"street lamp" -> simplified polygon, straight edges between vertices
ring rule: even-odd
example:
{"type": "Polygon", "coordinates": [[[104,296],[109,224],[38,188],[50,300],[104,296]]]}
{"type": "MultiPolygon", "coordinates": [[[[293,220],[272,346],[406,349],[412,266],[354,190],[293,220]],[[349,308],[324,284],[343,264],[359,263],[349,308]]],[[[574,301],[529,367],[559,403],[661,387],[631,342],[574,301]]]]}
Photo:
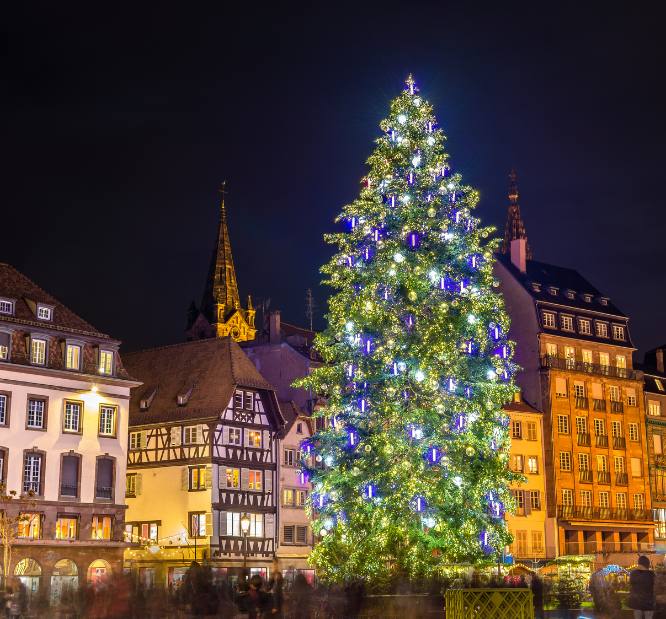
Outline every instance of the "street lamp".
{"type": "Polygon", "coordinates": [[[249,532],[251,522],[249,515],[246,513],[241,516],[240,520],[240,524],[241,530],[243,537],[243,574],[246,579],[247,571],[247,539],[249,532]]]}

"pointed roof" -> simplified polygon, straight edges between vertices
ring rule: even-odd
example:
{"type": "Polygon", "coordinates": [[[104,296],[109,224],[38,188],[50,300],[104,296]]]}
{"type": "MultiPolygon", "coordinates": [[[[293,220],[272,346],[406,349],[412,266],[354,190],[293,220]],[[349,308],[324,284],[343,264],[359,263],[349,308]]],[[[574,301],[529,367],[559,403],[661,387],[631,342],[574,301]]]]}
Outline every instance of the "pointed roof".
{"type": "Polygon", "coordinates": [[[211,259],[208,277],[201,305],[201,310],[211,324],[218,321],[215,309],[216,304],[223,304],[225,308],[225,314],[228,315],[240,307],[240,301],[227,223],[227,216],[225,203],[226,183],[222,183],[220,190],[221,195],[220,210],[220,216],[217,240],[211,259]]]}
{"type": "Polygon", "coordinates": [[[501,248],[501,253],[510,254],[511,241],[518,239],[526,239],[526,244],[527,260],[532,259],[532,254],[530,246],[527,240],[527,235],[524,223],[521,216],[519,202],[518,204],[519,194],[517,184],[517,174],[513,168],[509,175],[509,190],[508,192],[509,204],[505,229],[504,237],[501,248]]]}

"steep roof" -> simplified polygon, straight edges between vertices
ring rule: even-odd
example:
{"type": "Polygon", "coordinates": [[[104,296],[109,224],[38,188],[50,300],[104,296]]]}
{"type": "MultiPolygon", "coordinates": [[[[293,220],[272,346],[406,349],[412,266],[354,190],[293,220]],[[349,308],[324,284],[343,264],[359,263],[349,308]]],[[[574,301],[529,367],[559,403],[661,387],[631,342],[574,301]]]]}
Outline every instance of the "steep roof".
{"type": "Polygon", "coordinates": [[[0,263],[0,298],[14,299],[14,315],[0,314],[0,318],[3,322],[34,326],[101,338],[110,339],[108,335],[102,333],[89,323],[81,318],[62,303],[45,291],[25,275],[7,263],[0,263]],[[37,320],[36,309],[38,303],[53,307],[52,321],[37,320]]]}
{"type": "Polygon", "coordinates": [[[143,387],[133,391],[130,402],[130,425],[140,425],[188,419],[205,419],[216,418],[227,406],[237,386],[257,389],[267,392],[266,406],[272,409],[277,427],[281,426],[283,422],[273,387],[264,379],[236,342],[229,337],[198,340],[132,353],[124,354],[123,359],[130,374],[144,383],[143,387]],[[151,399],[148,410],[141,410],[140,401],[145,398],[151,399]],[[185,404],[178,405],[178,395],[185,395],[185,404]]]}
{"type": "Polygon", "coordinates": [[[509,190],[508,192],[509,204],[504,236],[501,248],[502,254],[509,254],[511,247],[511,241],[519,239],[525,239],[526,243],[526,254],[528,259],[532,259],[532,254],[524,224],[521,214],[518,200],[519,196],[516,171],[512,169],[509,175],[509,190]]]}

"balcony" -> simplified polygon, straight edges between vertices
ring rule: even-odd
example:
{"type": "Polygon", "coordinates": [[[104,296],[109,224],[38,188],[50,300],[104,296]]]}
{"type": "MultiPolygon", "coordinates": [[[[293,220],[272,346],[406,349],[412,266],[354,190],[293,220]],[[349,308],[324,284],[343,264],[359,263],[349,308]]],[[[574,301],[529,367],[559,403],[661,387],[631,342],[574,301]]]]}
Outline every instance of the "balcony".
{"type": "Polygon", "coordinates": [[[609,520],[618,521],[638,521],[653,524],[653,518],[651,510],[643,509],[620,509],[614,508],[588,507],[576,505],[568,506],[558,505],[557,510],[558,518],[565,519],[609,520]]]}
{"type": "Polygon", "coordinates": [[[613,439],[613,449],[626,449],[626,441],[625,437],[618,436],[614,436],[613,439]]]}
{"type": "Polygon", "coordinates": [[[662,454],[663,455],[656,455],[654,461],[654,465],[657,467],[662,468],[666,468],[666,456],[662,454]]]}
{"type": "Polygon", "coordinates": [[[610,485],[610,473],[607,471],[598,471],[597,474],[597,481],[599,484],[603,484],[610,485]]]}
{"type": "Polygon", "coordinates": [[[63,497],[71,497],[76,498],[78,494],[78,487],[75,485],[61,484],[60,489],[60,495],[63,497]]]}
{"type": "Polygon", "coordinates": [[[559,369],[599,375],[633,380],[637,380],[637,372],[631,369],[608,366],[597,365],[560,357],[550,356],[543,356],[541,360],[542,367],[547,368],[559,369]]]}
{"type": "Polygon", "coordinates": [[[579,481],[583,483],[592,483],[593,479],[593,476],[592,471],[588,470],[580,470],[579,473],[579,481]]]}
{"type": "Polygon", "coordinates": [[[608,435],[604,434],[600,434],[595,436],[595,445],[596,447],[600,447],[607,448],[609,443],[608,442],[608,435]]]}
{"type": "Polygon", "coordinates": [[[628,474],[626,473],[616,473],[615,476],[615,481],[616,485],[628,486],[628,474]]]}
{"type": "Polygon", "coordinates": [[[100,499],[112,499],[112,495],[113,489],[112,487],[96,487],[95,494],[95,498],[100,499]]]}
{"type": "Polygon", "coordinates": [[[610,402],[611,406],[611,412],[614,413],[623,413],[624,411],[624,406],[623,402],[619,401],[612,401],[610,402]]]}
{"type": "Polygon", "coordinates": [[[565,542],[565,554],[570,555],[590,554],[601,553],[629,553],[640,554],[654,552],[654,544],[643,542],[634,542],[628,541],[622,542],[600,541],[587,541],[583,542],[565,542]]]}
{"type": "Polygon", "coordinates": [[[583,396],[576,396],[575,399],[575,408],[577,409],[584,410],[588,410],[589,406],[589,402],[587,397],[583,396]]]}
{"type": "Polygon", "coordinates": [[[602,399],[598,399],[594,398],[593,401],[593,410],[599,412],[605,412],[606,410],[606,401],[602,399]]]}
{"type": "Polygon", "coordinates": [[[590,434],[588,433],[578,433],[577,436],[577,445],[580,446],[590,446],[590,434]]]}

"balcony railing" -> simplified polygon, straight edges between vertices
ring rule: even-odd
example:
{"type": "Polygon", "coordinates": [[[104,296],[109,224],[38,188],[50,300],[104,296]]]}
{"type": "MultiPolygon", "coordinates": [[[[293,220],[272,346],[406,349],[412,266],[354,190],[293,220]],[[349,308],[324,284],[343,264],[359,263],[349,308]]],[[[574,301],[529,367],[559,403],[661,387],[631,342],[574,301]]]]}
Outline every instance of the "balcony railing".
{"type": "Polygon", "coordinates": [[[590,446],[590,434],[588,433],[578,433],[577,436],[577,444],[580,446],[590,446]]]}
{"type": "Polygon", "coordinates": [[[651,510],[643,509],[625,509],[594,507],[588,507],[576,505],[569,506],[559,505],[557,509],[559,518],[566,519],[610,520],[619,521],[630,521],[653,522],[653,516],[651,510]]]}
{"type": "Polygon", "coordinates": [[[625,486],[628,485],[628,474],[626,473],[616,473],[615,476],[615,481],[616,485],[621,485],[625,486]]]}
{"type": "Polygon", "coordinates": [[[616,413],[623,413],[624,411],[624,406],[623,402],[619,401],[613,401],[613,400],[610,402],[611,406],[611,412],[616,413]]]}
{"type": "Polygon", "coordinates": [[[102,499],[112,499],[112,487],[96,487],[95,494],[95,498],[102,499]]]}
{"type": "Polygon", "coordinates": [[[654,462],[656,467],[662,468],[666,467],[666,456],[664,455],[656,455],[655,458],[654,462]]]}
{"type": "Polygon", "coordinates": [[[605,412],[606,408],[606,401],[602,399],[593,398],[593,410],[599,412],[605,412]]]}
{"type": "Polygon", "coordinates": [[[654,552],[654,544],[643,542],[632,542],[628,541],[624,542],[598,541],[586,541],[582,542],[565,542],[565,554],[570,555],[605,553],[622,553],[622,552],[643,554],[642,553],[654,552]]]}
{"type": "Polygon", "coordinates": [[[598,447],[602,447],[607,448],[608,446],[608,435],[606,434],[597,434],[595,440],[595,446],[598,447]]]}
{"type": "Polygon", "coordinates": [[[588,470],[580,470],[579,473],[579,481],[583,483],[592,483],[593,479],[593,476],[592,471],[588,470]]]}
{"type": "Polygon", "coordinates": [[[547,355],[542,357],[542,367],[567,370],[571,370],[590,374],[594,374],[606,376],[636,380],[637,376],[637,371],[626,368],[620,368],[613,366],[608,366],[592,364],[565,358],[547,355]]]}
{"type": "Polygon", "coordinates": [[[610,485],[610,473],[607,471],[598,471],[597,474],[597,482],[600,484],[605,484],[610,485]]]}
{"type": "Polygon", "coordinates": [[[64,497],[77,497],[78,487],[75,485],[61,484],[60,489],[60,495],[64,497]]]}
{"type": "Polygon", "coordinates": [[[626,441],[625,437],[619,436],[614,436],[613,439],[613,448],[616,449],[626,449],[626,441]]]}
{"type": "Polygon", "coordinates": [[[576,409],[587,410],[589,407],[589,402],[587,397],[583,396],[576,396],[575,399],[575,407],[576,409]]]}

